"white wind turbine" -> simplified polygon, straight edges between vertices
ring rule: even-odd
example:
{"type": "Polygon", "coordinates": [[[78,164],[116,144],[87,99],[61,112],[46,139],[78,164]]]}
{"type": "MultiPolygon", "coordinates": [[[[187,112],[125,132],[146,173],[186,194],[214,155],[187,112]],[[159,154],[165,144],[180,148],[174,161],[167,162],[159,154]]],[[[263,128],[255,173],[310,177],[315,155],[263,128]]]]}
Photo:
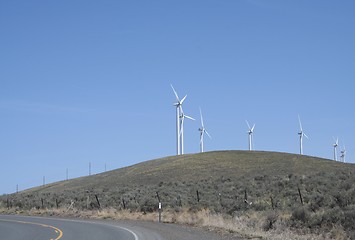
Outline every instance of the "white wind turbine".
{"type": "Polygon", "coordinates": [[[184,119],[186,118],[191,120],[195,120],[195,119],[189,116],[185,115],[182,109],[182,107],[180,107],[180,145],[181,143],[180,148],[180,154],[184,154],[184,130],[183,132],[184,128],[184,119]]]}
{"type": "Polygon", "coordinates": [[[338,138],[335,140],[334,136],[333,139],[335,143],[333,144],[334,150],[334,160],[337,161],[337,148],[339,144],[339,139],[338,138]]]}
{"type": "Polygon", "coordinates": [[[298,114],[298,118],[300,127],[300,132],[298,134],[300,137],[300,155],[304,154],[303,153],[303,136],[304,136],[308,139],[309,139],[307,135],[303,132],[301,121],[299,116],[298,114]]]}
{"type": "Polygon", "coordinates": [[[204,152],[204,133],[206,133],[210,139],[212,139],[210,135],[207,131],[204,126],[203,118],[201,108],[200,108],[201,124],[201,128],[198,129],[200,133],[200,152],[204,152]]]}
{"type": "Polygon", "coordinates": [[[252,128],[251,126],[250,128],[250,126],[247,120],[246,121],[247,125],[249,130],[248,130],[247,134],[248,132],[249,142],[249,151],[251,151],[253,147],[252,148],[253,144],[253,132],[255,127],[255,123],[252,128]]]}
{"type": "Polygon", "coordinates": [[[173,104],[176,108],[176,134],[177,142],[176,140],[177,148],[177,155],[180,155],[181,151],[180,143],[180,132],[181,134],[180,127],[181,123],[180,118],[182,110],[182,105],[187,96],[187,95],[182,99],[180,100],[177,93],[172,85],[171,86],[171,87],[175,95],[177,102],[173,104]]]}
{"type": "Polygon", "coordinates": [[[344,145],[343,151],[341,148],[341,156],[340,154],[341,161],[345,163],[346,149],[344,145]]]}

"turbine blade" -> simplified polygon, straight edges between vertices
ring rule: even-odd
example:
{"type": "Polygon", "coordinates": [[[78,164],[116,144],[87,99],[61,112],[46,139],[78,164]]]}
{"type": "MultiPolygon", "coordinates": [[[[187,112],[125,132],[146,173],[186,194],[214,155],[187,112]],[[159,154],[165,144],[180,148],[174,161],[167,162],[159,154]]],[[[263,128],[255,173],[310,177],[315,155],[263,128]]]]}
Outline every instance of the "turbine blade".
{"type": "Polygon", "coordinates": [[[180,102],[181,105],[185,100],[187,96],[186,94],[180,102]]]}
{"type": "Polygon", "coordinates": [[[255,127],[255,123],[251,129],[251,132],[253,132],[255,127]]]}
{"type": "Polygon", "coordinates": [[[301,122],[299,114],[298,117],[301,133],[303,131],[301,122]]]}
{"type": "Polygon", "coordinates": [[[184,114],[183,118],[187,118],[191,120],[194,120],[195,122],[195,119],[189,116],[185,115],[184,114]]]}
{"type": "Polygon", "coordinates": [[[249,124],[247,120],[245,120],[247,124],[249,131],[251,129],[249,124]]]}
{"type": "Polygon", "coordinates": [[[180,102],[180,100],[177,93],[174,88],[172,84],[171,83],[171,87],[175,95],[178,102],[179,104],[180,102]]]}
{"type": "Polygon", "coordinates": [[[208,136],[211,140],[212,138],[209,133],[205,130],[205,132],[208,136]]]}
{"type": "Polygon", "coordinates": [[[181,137],[183,131],[184,121],[184,117],[181,118],[180,127],[180,131],[179,136],[181,137]]]}
{"type": "Polygon", "coordinates": [[[203,119],[201,108],[200,107],[200,112],[201,122],[202,128],[204,128],[204,124],[203,119]]]}
{"type": "Polygon", "coordinates": [[[304,137],[305,136],[308,140],[310,138],[304,133],[302,133],[304,137]]]}

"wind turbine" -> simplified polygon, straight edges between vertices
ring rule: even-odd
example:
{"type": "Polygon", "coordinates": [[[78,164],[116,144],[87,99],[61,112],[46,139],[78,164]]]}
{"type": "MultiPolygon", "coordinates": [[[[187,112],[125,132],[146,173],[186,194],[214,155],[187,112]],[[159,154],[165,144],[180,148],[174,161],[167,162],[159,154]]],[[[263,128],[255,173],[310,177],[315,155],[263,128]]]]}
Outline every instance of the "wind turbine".
{"type": "Polygon", "coordinates": [[[204,152],[204,133],[206,133],[210,139],[212,139],[210,135],[206,130],[204,126],[203,118],[201,108],[200,108],[201,124],[201,128],[198,129],[198,130],[200,133],[200,152],[204,152]]]}
{"type": "Polygon", "coordinates": [[[308,139],[309,139],[307,135],[303,132],[301,121],[299,116],[298,114],[298,118],[300,127],[300,132],[298,134],[300,137],[300,155],[303,155],[303,136],[304,136],[308,139]]]}
{"type": "Polygon", "coordinates": [[[181,124],[180,117],[182,110],[182,105],[187,96],[187,95],[180,100],[177,93],[172,85],[171,86],[171,87],[175,95],[177,102],[173,104],[176,108],[176,134],[177,142],[176,140],[177,150],[177,155],[180,155],[181,151],[180,144],[180,126],[181,124]]]}
{"type": "Polygon", "coordinates": [[[337,148],[339,144],[339,139],[338,138],[335,140],[334,136],[333,139],[335,142],[333,145],[334,149],[334,160],[337,161],[337,148]]]}
{"type": "Polygon", "coordinates": [[[255,127],[255,123],[252,128],[250,126],[247,120],[246,121],[248,128],[249,129],[247,133],[248,133],[249,137],[249,151],[253,150],[252,149],[252,148],[253,132],[255,127]]]}
{"type": "Polygon", "coordinates": [[[341,160],[341,161],[345,163],[346,150],[345,145],[343,150],[341,150],[341,156],[340,154],[341,160]]]}
{"type": "Polygon", "coordinates": [[[192,120],[196,121],[195,120],[195,119],[189,116],[185,115],[182,109],[182,107],[180,107],[180,136],[180,154],[184,154],[184,131],[183,133],[184,127],[184,119],[186,118],[192,120]]]}

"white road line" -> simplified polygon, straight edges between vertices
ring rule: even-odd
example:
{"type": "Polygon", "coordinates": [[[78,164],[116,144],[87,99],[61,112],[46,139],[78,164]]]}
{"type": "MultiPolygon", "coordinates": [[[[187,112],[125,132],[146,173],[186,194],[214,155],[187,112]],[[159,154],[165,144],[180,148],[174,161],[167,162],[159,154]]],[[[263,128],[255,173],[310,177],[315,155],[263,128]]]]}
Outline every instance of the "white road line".
{"type": "Polygon", "coordinates": [[[119,226],[111,225],[112,226],[117,227],[115,228],[120,228],[129,232],[134,236],[135,240],[139,240],[139,239],[136,233],[131,230],[130,229],[119,226]]]}

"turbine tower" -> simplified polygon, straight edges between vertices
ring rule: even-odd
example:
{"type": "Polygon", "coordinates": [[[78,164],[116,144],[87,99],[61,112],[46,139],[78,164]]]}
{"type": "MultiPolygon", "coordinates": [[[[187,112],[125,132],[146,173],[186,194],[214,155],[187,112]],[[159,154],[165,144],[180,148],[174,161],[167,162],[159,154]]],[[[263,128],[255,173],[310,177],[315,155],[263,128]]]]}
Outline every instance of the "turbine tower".
{"type": "Polygon", "coordinates": [[[255,127],[255,123],[252,128],[250,126],[247,120],[246,121],[247,125],[249,130],[248,130],[247,134],[248,132],[249,142],[249,151],[252,151],[253,141],[253,132],[255,127]]]}
{"type": "Polygon", "coordinates": [[[333,140],[336,142],[333,144],[334,150],[334,160],[337,161],[337,148],[339,144],[339,141],[337,137],[336,141],[334,137],[333,140]]]}
{"type": "Polygon", "coordinates": [[[343,151],[341,148],[341,153],[340,157],[342,162],[345,163],[346,149],[344,145],[343,151]]]}
{"type": "Polygon", "coordinates": [[[210,135],[207,131],[204,126],[203,118],[201,108],[200,109],[201,124],[201,128],[198,129],[199,133],[200,131],[200,151],[201,153],[204,152],[204,133],[206,133],[210,139],[212,139],[210,135]]]}
{"type": "Polygon", "coordinates": [[[171,86],[171,87],[175,95],[177,102],[173,104],[176,108],[176,141],[177,155],[180,155],[181,151],[180,142],[180,132],[181,134],[180,127],[181,123],[180,118],[182,110],[182,105],[187,96],[187,95],[182,99],[180,100],[177,93],[172,85],[171,86]]]}
{"type": "Polygon", "coordinates": [[[303,132],[301,121],[299,116],[298,114],[298,118],[300,127],[300,132],[298,134],[300,137],[300,155],[303,155],[303,136],[304,136],[308,139],[309,139],[307,135],[303,132]]]}
{"type": "Polygon", "coordinates": [[[191,120],[195,120],[195,119],[189,116],[185,115],[182,109],[182,107],[180,107],[180,138],[179,136],[180,142],[180,155],[183,154],[184,154],[184,130],[183,132],[184,128],[184,119],[186,118],[191,120]]]}

